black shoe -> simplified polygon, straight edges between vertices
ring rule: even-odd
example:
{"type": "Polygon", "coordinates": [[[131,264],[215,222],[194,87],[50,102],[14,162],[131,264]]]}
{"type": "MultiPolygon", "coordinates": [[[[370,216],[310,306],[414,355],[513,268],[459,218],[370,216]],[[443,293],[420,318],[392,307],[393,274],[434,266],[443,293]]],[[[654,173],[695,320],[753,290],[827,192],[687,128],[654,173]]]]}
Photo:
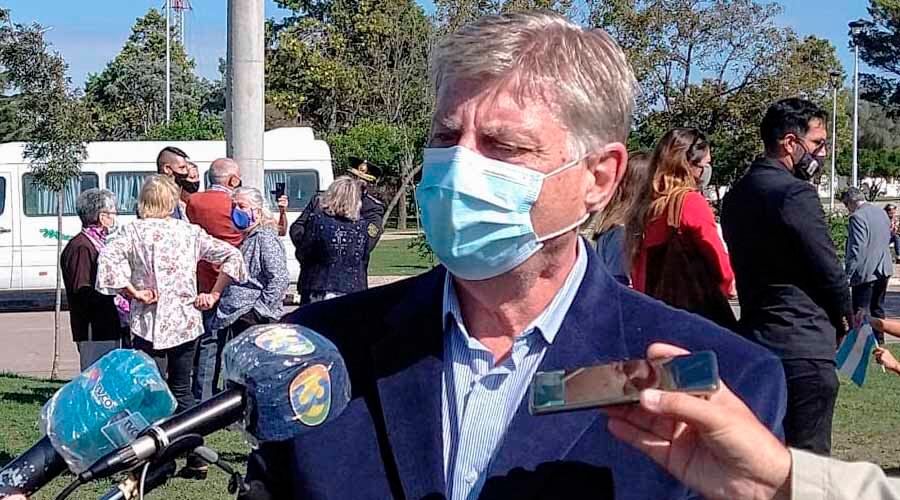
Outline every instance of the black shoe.
{"type": "Polygon", "coordinates": [[[185,479],[204,480],[207,478],[208,474],[209,465],[198,456],[193,453],[187,456],[187,462],[185,467],[181,469],[178,476],[185,479]]]}

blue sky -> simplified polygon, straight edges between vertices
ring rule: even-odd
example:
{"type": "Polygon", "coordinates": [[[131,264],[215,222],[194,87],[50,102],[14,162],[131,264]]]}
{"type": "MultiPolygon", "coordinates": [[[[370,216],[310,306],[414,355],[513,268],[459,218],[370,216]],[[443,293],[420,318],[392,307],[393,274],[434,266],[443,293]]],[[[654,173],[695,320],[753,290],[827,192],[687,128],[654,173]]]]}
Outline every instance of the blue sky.
{"type": "MultiPolygon", "coordinates": [[[[88,73],[99,72],[118,52],[129,34],[131,25],[151,7],[161,7],[165,0],[93,0],[82,2],[67,0],[6,0],[3,4],[12,11],[13,20],[20,23],[37,22],[51,29],[47,36],[54,46],[68,61],[73,82],[79,85],[83,84],[88,73]]],[[[830,40],[836,46],[847,73],[852,72],[852,56],[847,44],[847,21],[866,16],[867,0],[779,0],[785,9],[779,20],[781,24],[791,26],[801,35],[813,34],[830,40]]],[[[193,11],[187,14],[187,46],[189,53],[196,61],[200,74],[209,78],[216,78],[218,59],[225,54],[226,0],[191,0],[193,11]]],[[[267,0],[266,17],[279,16],[285,12],[277,8],[272,0],[267,0]]],[[[417,0],[430,11],[432,7],[430,0],[417,0]]]]}

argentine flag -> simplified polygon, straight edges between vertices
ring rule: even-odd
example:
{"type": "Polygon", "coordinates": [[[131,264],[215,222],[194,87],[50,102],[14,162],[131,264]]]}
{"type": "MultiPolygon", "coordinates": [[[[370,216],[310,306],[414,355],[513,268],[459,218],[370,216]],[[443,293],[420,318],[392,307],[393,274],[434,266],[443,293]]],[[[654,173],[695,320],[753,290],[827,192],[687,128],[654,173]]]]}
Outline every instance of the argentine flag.
{"type": "Polygon", "coordinates": [[[842,342],[836,355],[837,371],[847,376],[858,386],[862,386],[865,380],[870,355],[877,343],[871,326],[867,317],[859,327],[849,332],[842,342]]]}

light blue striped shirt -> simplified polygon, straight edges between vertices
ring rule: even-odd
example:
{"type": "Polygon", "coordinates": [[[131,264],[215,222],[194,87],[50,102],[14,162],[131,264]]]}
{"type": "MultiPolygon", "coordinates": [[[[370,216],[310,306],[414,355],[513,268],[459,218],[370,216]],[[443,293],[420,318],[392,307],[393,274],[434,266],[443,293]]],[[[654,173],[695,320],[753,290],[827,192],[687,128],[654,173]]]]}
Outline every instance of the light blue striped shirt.
{"type": "Polygon", "coordinates": [[[443,455],[447,498],[451,500],[465,500],[477,498],[481,491],[491,461],[528,389],[529,384],[547,349],[553,342],[582,282],[587,266],[586,248],[579,237],[576,262],[562,287],[544,311],[515,339],[510,356],[495,367],[492,353],[477,340],[469,336],[463,319],[450,273],[445,281],[443,305],[445,324],[442,400],[443,455]]]}

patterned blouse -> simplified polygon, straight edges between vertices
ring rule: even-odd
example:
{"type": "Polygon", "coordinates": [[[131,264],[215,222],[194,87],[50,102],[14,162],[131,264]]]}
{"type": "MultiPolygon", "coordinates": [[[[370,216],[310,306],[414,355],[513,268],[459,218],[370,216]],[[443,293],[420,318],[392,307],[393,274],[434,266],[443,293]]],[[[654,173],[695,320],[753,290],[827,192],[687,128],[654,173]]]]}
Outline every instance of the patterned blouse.
{"type": "Polygon", "coordinates": [[[201,313],[193,304],[197,294],[196,274],[198,261],[203,260],[221,266],[221,270],[237,282],[246,281],[247,274],[241,254],[237,249],[210,236],[200,227],[181,220],[170,218],[166,219],[141,219],[124,226],[101,253],[98,260],[97,289],[106,294],[113,294],[131,284],[139,290],[148,289],[157,290],[158,303],[147,305],[135,300],[131,301],[130,327],[131,333],[153,343],[154,349],[167,349],[192,341],[203,333],[201,313]]]}
{"type": "Polygon", "coordinates": [[[278,320],[283,314],[283,301],[290,283],[284,246],[273,227],[262,226],[247,235],[240,248],[249,273],[249,279],[243,283],[230,285],[223,293],[218,304],[216,315],[211,326],[215,331],[230,325],[247,312],[255,310],[263,317],[278,320]]]}

